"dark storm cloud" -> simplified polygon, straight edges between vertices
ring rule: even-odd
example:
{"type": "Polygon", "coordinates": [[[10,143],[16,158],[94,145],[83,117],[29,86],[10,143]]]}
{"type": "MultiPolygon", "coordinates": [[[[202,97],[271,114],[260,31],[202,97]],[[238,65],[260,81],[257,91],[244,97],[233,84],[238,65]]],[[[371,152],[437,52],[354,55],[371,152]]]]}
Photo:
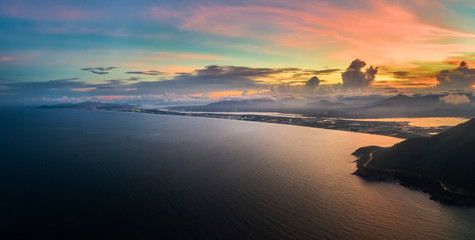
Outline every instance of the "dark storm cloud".
{"type": "Polygon", "coordinates": [[[445,89],[468,89],[472,88],[475,83],[475,69],[471,69],[465,61],[462,61],[459,66],[455,69],[451,70],[442,70],[436,77],[439,83],[437,87],[445,89]]]}
{"type": "Polygon", "coordinates": [[[364,72],[362,72],[362,68],[366,66],[365,62],[359,59],[355,59],[350,65],[345,72],[342,73],[342,79],[344,87],[351,87],[360,88],[369,87],[374,81],[379,68],[371,66],[364,72]]]}
{"type": "Polygon", "coordinates": [[[148,75],[152,75],[152,76],[165,74],[164,72],[153,70],[149,70],[151,71],[133,71],[125,72],[125,74],[137,74],[148,75]]]}
{"type": "Polygon", "coordinates": [[[94,68],[83,68],[80,70],[87,71],[88,71],[95,74],[108,74],[110,70],[117,68],[115,67],[98,67],[94,68]]]}

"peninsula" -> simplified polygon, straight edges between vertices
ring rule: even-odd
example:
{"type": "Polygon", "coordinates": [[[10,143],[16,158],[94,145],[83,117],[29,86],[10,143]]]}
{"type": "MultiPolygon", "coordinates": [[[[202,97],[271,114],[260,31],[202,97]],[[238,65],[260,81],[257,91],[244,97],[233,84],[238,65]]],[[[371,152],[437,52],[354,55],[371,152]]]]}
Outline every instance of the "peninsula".
{"type": "Polygon", "coordinates": [[[384,148],[376,146],[371,146],[359,148],[352,154],[358,157],[357,164],[357,170],[353,173],[367,179],[375,180],[398,181],[401,185],[419,188],[431,195],[431,199],[446,203],[464,206],[475,206],[475,152],[473,148],[475,144],[475,118],[460,124],[432,137],[422,137],[405,140],[391,147],[384,148]]]}

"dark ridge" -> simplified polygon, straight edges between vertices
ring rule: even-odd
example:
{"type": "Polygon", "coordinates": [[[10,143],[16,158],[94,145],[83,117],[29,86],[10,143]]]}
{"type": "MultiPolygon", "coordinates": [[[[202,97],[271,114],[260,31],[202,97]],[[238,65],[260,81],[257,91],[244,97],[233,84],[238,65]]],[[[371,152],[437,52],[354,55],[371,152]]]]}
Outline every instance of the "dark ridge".
{"type": "Polygon", "coordinates": [[[430,193],[434,199],[444,202],[462,205],[475,205],[475,118],[464,123],[460,124],[432,137],[424,137],[409,139],[387,148],[376,148],[373,146],[361,148],[354,152],[353,154],[359,157],[356,174],[370,179],[381,180],[398,180],[407,185],[419,187],[430,193]]]}

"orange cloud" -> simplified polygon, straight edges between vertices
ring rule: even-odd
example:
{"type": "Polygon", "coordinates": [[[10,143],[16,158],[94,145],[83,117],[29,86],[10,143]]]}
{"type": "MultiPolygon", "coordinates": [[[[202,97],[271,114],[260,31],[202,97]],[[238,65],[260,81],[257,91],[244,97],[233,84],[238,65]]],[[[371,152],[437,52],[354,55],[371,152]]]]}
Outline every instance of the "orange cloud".
{"type": "MultiPolygon", "coordinates": [[[[269,90],[248,90],[244,91],[226,91],[214,92],[208,95],[209,98],[219,98],[233,96],[249,96],[257,94],[265,93],[271,91],[269,90]]],[[[202,94],[197,94],[197,95],[202,96],[202,94]]],[[[196,96],[195,95],[191,95],[194,96],[196,96]]]]}
{"type": "Polygon", "coordinates": [[[392,61],[403,62],[409,60],[441,60],[455,52],[466,52],[473,49],[473,45],[466,43],[457,43],[451,40],[475,40],[475,34],[463,32],[429,24],[412,11],[395,4],[380,0],[371,0],[367,9],[345,9],[339,6],[321,3],[308,2],[308,6],[304,4],[291,8],[285,8],[257,6],[204,6],[179,15],[182,20],[180,27],[184,29],[205,32],[233,37],[253,37],[257,39],[266,39],[277,45],[305,49],[316,49],[327,46],[337,46],[339,50],[330,55],[335,58],[346,59],[359,57],[371,62],[387,63],[392,61]],[[269,31],[262,31],[263,27],[269,31]]]}
{"type": "Polygon", "coordinates": [[[70,90],[74,91],[81,92],[91,91],[97,89],[94,87],[88,87],[84,88],[73,88],[70,90]]]}
{"type": "Polygon", "coordinates": [[[241,96],[244,91],[223,91],[221,92],[214,92],[208,95],[208,97],[213,98],[218,98],[232,96],[241,96]]]}
{"type": "Polygon", "coordinates": [[[377,88],[398,88],[402,89],[415,88],[431,88],[436,87],[438,83],[439,83],[435,77],[416,77],[411,79],[403,80],[395,80],[377,81],[373,83],[373,86],[377,88]]]}
{"type": "Polygon", "coordinates": [[[193,66],[172,66],[162,70],[163,72],[170,73],[190,73],[201,67],[193,66]]]}

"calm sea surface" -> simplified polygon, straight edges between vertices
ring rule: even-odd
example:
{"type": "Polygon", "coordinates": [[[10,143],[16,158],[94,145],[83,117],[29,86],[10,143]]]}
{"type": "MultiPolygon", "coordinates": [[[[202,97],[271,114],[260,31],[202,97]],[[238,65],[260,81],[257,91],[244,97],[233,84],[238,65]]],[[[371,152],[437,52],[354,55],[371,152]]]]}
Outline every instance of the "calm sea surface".
{"type": "Polygon", "coordinates": [[[475,209],[448,206],[429,200],[429,195],[390,183],[366,181],[351,174],[355,170],[354,157],[349,155],[359,147],[369,145],[389,146],[401,140],[382,136],[264,123],[226,120],[113,112],[51,109],[2,109],[0,113],[0,239],[52,237],[92,239],[96,238],[215,239],[475,239],[475,209]]]}
{"type": "Polygon", "coordinates": [[[452,126],[454,126],[465,122],[471,119],[467,118],[457,117],[423,117],[421,118],[381,118],[359,119],[348,119],[346,120],[367,121],[371,121],[394,122],[408,122],[409,126],[423,127],[427,128],[428,127],[452,126]]]}

